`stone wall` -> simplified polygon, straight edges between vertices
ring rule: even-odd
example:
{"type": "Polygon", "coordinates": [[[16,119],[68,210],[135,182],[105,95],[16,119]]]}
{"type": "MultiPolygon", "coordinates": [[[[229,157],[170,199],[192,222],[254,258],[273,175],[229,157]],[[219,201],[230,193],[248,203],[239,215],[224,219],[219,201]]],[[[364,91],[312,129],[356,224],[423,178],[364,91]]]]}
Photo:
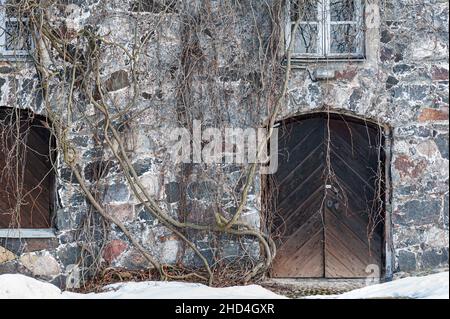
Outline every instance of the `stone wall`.
{"type": "MultiPolygon", "coordinates": [[[[132,43],[136,43],[135,32],[143,34],[152,30],[153,34],[142,50],[142,57],[135,74],[140,93],[133,108],[126,114],[134,120],[120,130],[128,153],[141,182],[152,196],[173,218],[204,224],[212,224],[217,203],[233,213],[236,203],[229,190],[242,184],[242,166],[231,165],[175,164],[169,160],[168,148],[174,143],[168,140],[173,129],[192,125],[179,117],[179,82],[184,66],[181,59],[183,49],[189,45],[198,46],[204,55],[201,68],[192,75],[190,88],[193,98],[190,102],[192,119],[201,120],[204,128],[233,126],[244,127],[258,122],[263,112],[254,107],[249,87],[253,85],[258,41],[252,28],[254,21],[251,11],[228,7],[224,3],[212,2],[211,13],[222,23],[210,24],[207,32],[201,32],[189,39],[183,37],[186,32],[182,24],[188,22],[195,28],[196,21],[185,21],[187,15],[181,16],[176,8],[162,15],[157,6],[135,8],[136,1],[72,1],[67,5],[52,7],[49,13],[51,20],[70,37],[87,25],[94,26],[96,32],[108,40],[130,48],[132,43]],[[217,16],[222,7],[236,15],[239,23],[217,16]],[[242,105],[251,110],[255,115],[242,112],[242,105]],[[212,34],[221,34],[212,42],[212,34]],[[219,92],[216,97],[209,93],[219,92]]],[[[91,254],[86,254],[86,247],[101,255],[101,261],[108,265],[136,270],[150,268],[149,263],[130,242],[123,232],[113,225],[109,225],[103,234],[102,225],[92,212],[76,179],[59,154],[56,186],[57,208],[54,214],[55,239],[0,239],[1,252],[0,273],[17,272],[35,276],[65,286],[68,276],[73,276],[74,264],[82,268],[93,262],[91,254]]],[[[71,145],[76,151],[77,162],[88,186],[98,194],[107,212],[123,223],[148,251],[162,263],[185,265],[198,268],[202,263],[196,254],[165,227],[144,207],[130,188],[110,150],[104,145],[96,143],[93,137],[100,132],[86,123],[85,117],[96,118],[93,106],[79,102],[75,106],[81,112],[74,112],[69,137],[71,145]]],[[[1,106],[14,106],[45,115],[38,88],[39,82],[31,61],[18,63],[2,59],[2,85],[1,106]]],[[[111,109],[125,107],[134,94],[129,56],[117,48],[110,48],[101,53],[101,79],[108,93],[111,109]]],[[[253,238],[235,238],[199,232],[190,232],[186,235],[192,240],[211,265],[218,261],[235,261],[246,255],[250,259],[258,259],[260,246],[253,238]]],[[[252,225],[259,226],[259,179],[250,190],[250,199],[242,215],[242,220],[252,225]]],[[[67,83],[54,83],[51,87],[51,108],[65,112],[67,83]]],[[[195,17],[205,7],[202,1],[186,1],[179,5],[195,17]]],[[[261,20],[260,27],[268,28],[267,22],[261,20]]],[[[63,74],[63,67],[54,66],[63,74]]],[[[254,8],[261,8],[263,4],[257,3],[254,8]]]]}
{"type": "Polygon", "coordinates": [[[448,224],[448,162],[449,158],[448,103],[448,1],[379,1],[372,1],[366,11],[366,20],[379,22],[368,25],[366,44],[366,60],[362,62],[312,64],[304,65],[310,72],[301,70],[294,72],[290,89],[290,98],[281,118],[327,109],[368,119],[388,127],[392,133],[391,144],[392,208],[387,212],[391,214],[394,257],[394,272],[412,272],[443,267],[448,267],[448,247],[449,243],[448,224]],[[313,81],[310,76],[316,69],[335,70],[335,77],[322,81],[313,81]]]}
{"type": "MultiPolygon", "coordinates": [[[[390,128],[392,134],[391,147],[392,205],[389,209],[394,257],[394,271],[400,273],[448,267],[448,32],[448,3],[444,1],[401,0],[397,1],[371,1],[366,13],[368,24],[366,61],[297,64],[289,84],[289,98],[279,119],[327,109],[370,119],[390,128]],[[315,80],[311,75],[318,69],[333,70],[335,75],[327,80],[315,80]]],[[[239,181],[243,169],[238,166],[205,167],[201,165],[172,165],[167,159],[168,131],[199,118],[205,125],[258,126],[265,113],[265,105],[259,105],[253,92],[258,62],[258,40],[252,28],[256,19],[264,40],[269,37],[270,24],[267,20],[266,11],[260,1],[254,2],[253,15],[248,1],[241,1],[242,8],[234,8],[235,20],[220,19],[219,23],[211,23],[194,38],[186,38],[185,22],[175,8],[164,16],[153,6],[132,15],[126,14],[133,6],[133,1],[71,1],[68,6],[54,7],[51,18],[75,33],[86,25],[96,26],[98,32],[126,46],[134,41],[134,30],[156,29],[145,48],[138,72],[140,93],[135,109],[131,110],[130,116],[137,115],[131,126],[123,128],[122,133],[140,180],[164,208],[174,217],[199,222],[211,222],[215,205],[218,201],[232,213],[235,204],[228,191],[239,181]],[[191,78],[191,117],[183,120],[179,115],[179,76],[183,69],[182,54],[188,44],[199,46],[203,55],[202,69],[191,78]]],[[[80,237],[80,229],[90,226],[90,210],[75,178],[59,157],[57,185],[58,207],[55,213],[55,239],[0,239],[0,273],[21,272],[49,280],[63,286],[74,265],[80,263],[82,252],[81,245],[94,241],[94,248],[100,251],[104,260],[112,266],[139,269],[148,267],[147,262],[116,227],[109,227],[106,235],[93,233],[91,238],[80,237]]],[[[151,253],[162,262],[200,265],[194,254],[146,210],[130,189],[110,152],[92,139],[92,129],[82,124],[84,120],[74,115],[74,124],[69,137],[77,152],[77,159],[89,186],[96,187],[108,212],[123,222],[151,253]]],[[[0,63],[0,106],[28,108],[39,114],[44,114],[37,76],[31,63],[16,63],[3,59],[0,63]]],[[[109,49],[103,53],[101,75],[113,106],[123,107],[133,94],[129,58],[118,50],[109,49]]],[[[196,233],[190,237],[211,262],[245,253],[253,258],[257,258],[260,246],[252,239],[240,240],[196,233]]],[[[245,220],[255,225],[260,224],[261,194],[257,179],[243,215],[245,220]]],[[[65,86],[53,86],[54,108],[62,108],[65,86]]],[[[197,14],[202,7],[199,1],[183,1],[183,8],[197,14]]],[[[215,12],[229,9],[224,2],[210,1],[213,22],[215,12]]],[[[79,107],[88,115],[96,115],[91,106],[80,103],[79,107]]]]}

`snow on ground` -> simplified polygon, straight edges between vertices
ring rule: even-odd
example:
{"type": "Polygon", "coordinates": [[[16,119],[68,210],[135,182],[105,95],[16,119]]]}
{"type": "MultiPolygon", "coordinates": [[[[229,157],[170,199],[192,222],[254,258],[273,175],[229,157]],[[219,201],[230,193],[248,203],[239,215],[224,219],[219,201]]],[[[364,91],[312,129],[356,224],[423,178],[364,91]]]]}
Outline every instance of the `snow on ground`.
{"type": "Polygon", "coordinates": [[[201,284],[172,282],[149,282],[139,283],[132,282],[124,284],[116,284],[108,286],[107,289],[112,289],[111,291],[95,295],[88,295],[88,297],[103,298],[109,298],[156,299],[236,299],[285,299],[285,297],[278,295],[260,286],[255,285],[220,288],[212,288],[201,284]]]}
{"type": "Polygon", "coordinates": [[[48,299],[59,298],[61,297],[61,290],[52,284],[42,282],[32,278],[21,275],[12,274],[0,275],[0,299],[25,299],[23,298],[31,299],[44,298],[48,299]]]}
{"type": "Polygon", "coordinates": [[[58,298],[67,299],[278,299],[285,298],[259,286],[255,285],[224,288],[213,288],[200,284],[172,282],[132,282],[115,284],[105,287],[106,292],[94,294],[80,294],[68,292],[63,292],[55,286],[51,284],[42,282],[32,278],[21,275],[0,275],[0,298],[31,299],[37,298],[54,299],[58,298]]]}
{"type": "Polygon", "coordinates": [[[381,298],[402,298],[425,299],[449,299],[449,272],[445,272],[423,277],[410,277],[382,284],[370,286],[355,290],[349,292],[341,295],[329,296],[312,296],[306,298],[310,299],[318,298],[325,299],[358,299],[381,298]]]}
{"type": "MultiPolygon", "coordinates": [[[[38,298],[55,299],[59,298],[66,299],[173,299],[274,299],[285,298],[257,285],[222,288],[211,288],[201,284],[173,282],[132,282],[115,284],[105,287],[105,292],[94,294],[80,294],[68,292],[63,292],[54,285],[21,275],[15,274],[11,275],[0,275],[0,299],[5,298],[38,298]]],[[[449,299],[449,272],[423,277],[412,277],[378,285],[369,286],[340,295],[332,296],[313,296],[307,298],[311,299],[317,298],[354,299],[377,298],[405,298],[428,299],[449,299]]]]}

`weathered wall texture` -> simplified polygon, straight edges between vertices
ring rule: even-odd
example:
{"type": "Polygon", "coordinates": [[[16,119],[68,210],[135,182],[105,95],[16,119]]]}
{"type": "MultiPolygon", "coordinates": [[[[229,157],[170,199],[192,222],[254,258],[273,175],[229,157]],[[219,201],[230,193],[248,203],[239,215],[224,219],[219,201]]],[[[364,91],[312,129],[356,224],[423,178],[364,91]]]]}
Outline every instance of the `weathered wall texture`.
{"type": "MultiPolygon", "coordinates": [[[[258,76],[254,71],[258,65],[257,55],[259,43],[253,28],[256,18],[260,28],[267,33],[268,23],[262,14],[252,15],[248,4],[243,3],[241,8],[230,7],[228,2],[211,2],[210,8],[200,1],[186,1],[179,7],[185,9],[183,17],[176,10],[162,15],[153,5],[150,13],[145,7],[142,12],[130,14],[134,1],[78,1],[80,3],[51,8],[51,17],[56,24],[68,29],[69,36],[87,25],[94,25],[97,33],[109,40],[129,48],[140,39],[134,35],[154,32],[142,51],[139,66],[135,73],[140,91],[135,106],[126,114],[134,120],[120,128],[139,180],[150,193],[175,219],[212,225],[217,202],[233,212],[236,203],[229,190],[242,184],[242,167],[217,165],[206,166],[198,164],[174,165],[168,158],[170,132],[175,128],[191,126],[194,119],[202,122],[203,127],[239,127],[256,126],[265,108],[259,107],[252,91],[258,76]],[[191,62],[194,67],[181,60],[185,49],[201,50],[202,60],[191,62]],[[180,96],[186,88],[184,83],[179,82],[183,72],[189,72],[189,99],[180,107],[180,96]],[[208,10],[212,16],[202,22],[206,30],[195,30],[195,18],[201,10],[208,10]],[[190,107],[186,117],[180,118],[184,107],[190,107]],[[192,14],[191,21],[186,11],[192,14]]],[[[112,266],[134,269],[149,268],[149,263],[116,226],[106,227],[108,233],[92,230],[98,221],[92,220],[87,202],[76,179],[60,158],[57,177],[57,209],[54,217],[56,238],[48,240],[0,239],[0,245],[6,248],[0,268],[0,272],[21,272],[34,275],[64,285],[74,263],[83,266],[92,262],[91,254],[86,254],[86,248],[100,252],[103,259],[112,266]],[[88,229],[89,238],[79,231],[88,229]]],[[[97,145],[92,135],[102,134],[101,130],[87,126],[81,116],[95,118],[94,107],[79,102],[80,112],[74,112],[70,140],[77,153],[77,161],[89,186],[96,191],[108,212],[127,226],[144,247],[162,263],[182,263],[190,267],[202,266],[201,262],[191,250],[148,212],[132,192],[110,151],[103,145],[97,145]]],[[[15,63],[2,60],[1,105],[28,108],[39,114],[45,114],[39,93],[38,80],[31,63],[15,63]]],[[[117,48],[102,51],[101,76],[110,99],[112,113],[125,107],[133,95],[134,90],[129,57],[117,48]]],[[[258,258],[260,247],[254,239],[242,238],[228,238],[193,231],[188,236],[211,263],[240,259],[244,252],[251,259],[258,258]]],[[[259,226],[259,188],[257,180],[250,192],[250,199],[242,215],[242,220],[254,226],[259,226]]],[[[64,110],[68,83],[51,86],[52,108],[64,110]]],[[[261,10],[263,4],[253,4],[257,12],[261,10]]]]}
{"type": "MultiPolygon", "coordinates": [[[[392,129],[392,196],[391,219],[396,272],[412,272],[448,266],[448,160],[448,1],[383,1],[377,6],[368,6],[367,18],[374,22],[367,31],[367,60],[358,62],[346,62],[302,65],[312,72],[318,68],[335,69],[335,78],[315,82],[305,69],[294,70],[289,87],[289,99],[282,111],[281,119],[327,108],[376,121],[392,129]]],[[[204,125],[258,126],[266,110],[251,92],[255,85],[258,41],[252,27],[256,19],[265,39],[270,28],[263,6],[255,6],[256,14],[252,15],[246,1],[242,2],[239,14],[230,21],[225,18],[196,34],[196,38],[186,36],[185,25],[176,11],[162,15],[152,12],[128,14],[129,1],[107,1],[105,5],[96,1],[72,1],[71,5],[54,8],[53,18],[74,32],[88,24],[96,26],[98,32],[126,46],[134,42],[135,18],[139,20],[137,29],[157,29],[146,47],[137,73],[140,93],[136,108],[129,112],[134,121],[122,130],[134,165],[142,182],[162,205],[175,217],[185,220],[209,222],[213,217],[212,211],[218,201],[231,210],[235,204],[228,191],[240,179],[241,167],[226,167],[220,170],[205,168],[199,165],[172,165],[167,160],[168,132],[175,127],[190,125],[193,119],[203,120],[204,125]],[[180,117],[180,93],[179,72],[183,72],[182,54],[188,40],[201,48],[203,68],[190,78],[190,114],[185,118],[180,117]],[[205,92],[222,92],[213,97],[205,92]],[[178,216],[185,211],[192,212],[185,216],[178,216]]],[[[60,158],[57,185],[58,201],[54,219],[57,238],[45,240],[0,239],[0,273],[21,272],[38,276],[62,285],[73,264],[79,264],[83,244],[98,238],[103,258],[113,266],[138,269],[149,265],[119,230],[113,227],[106,234],[93,232],[93,238],[79,238],[79,228],[89,227],[88,206],[76,180],[60,158]]],[[[165,263],[199,264],[193,253],[146,211],[129,188],[110,153],[92,139],[92,128],[76,124],[82,122],[74,113],[74,124],[70,135],[86,180],[97,189],[109,212],[127,225],[148,250],[165,263]]],[[[39,114],[44,113],[36,75],[31,63],[15,63],[3,60],[0,64],[0,106],[28,108],[39,114]]],[[[131,85],[130,61],[119,49],[103,52],[101,75],[110,96],[111,105],[120,109],[127,103],[134,89],[131,85]]],[[[259,248],[255,240],[226,240],[201,234],[192,234],[193,240],[211,261],[240,254],[244,248],[252,256],[257,256],[259,248]],[[222,245],[212,248],[211,241],[222,241],[222,245]]],[[[257,226],[260,222],[260,197],[259,182],[255,181],[243,218],[257,226]]],[[[60,107],[67,86],[53,86],[54,108],[60,107]]],[[[200,3],[184,1],[184,7],[195,12],[200,3]]],[[[79,104],[85,113],[93,117],[95,113],[91,106],[79,104]]],[[[221,6],[219,1],[210,1],[212,13],[221,6]]]]}

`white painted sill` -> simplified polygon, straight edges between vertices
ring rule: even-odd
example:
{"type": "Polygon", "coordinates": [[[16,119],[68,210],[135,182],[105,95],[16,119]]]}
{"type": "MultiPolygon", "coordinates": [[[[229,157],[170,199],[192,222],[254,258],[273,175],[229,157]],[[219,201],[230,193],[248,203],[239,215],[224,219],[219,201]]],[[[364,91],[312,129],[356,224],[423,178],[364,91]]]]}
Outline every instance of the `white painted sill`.
{"type": "MultiPolygon", "coordinates": [[[[340,64],[363,63],[367,61],[367,56],[358,57],[336,58],[329,57],[329,58],[320,57],[314,58],[316,57],[303,57],[293,56],[291,59],[291,63],[295,68],[295,66],[310,65],[312,64],[319,65],[340,64]]],[[[285,65],[287,61],[284,58],[283,64],[285,65]]]]}
{"type": "Polygon", "coordinates": [[[28,54],[20,54],[22,55],[16,54],[18,55],[10,54],[4,54],[1,50],[0,52],[0,61],[11,62],[28,62],[33,61],[33,59],[31,55],[27,53],[28,54]]]}
{"type": "Polygon", "coordinates": [[[21,239],[47,239],[56,238],[55,230],[53,229],[0,229],[0,238],[21,239]]]}
{"type": "Polygon", "coordinates": [[[316,58],[296,57],[292,57],[291,60],[294,64],[295,62],[300,63],[344,63],[359,62],[363,62],[367,60],[367,58],[366,57],[344,58],[316,58]]]}

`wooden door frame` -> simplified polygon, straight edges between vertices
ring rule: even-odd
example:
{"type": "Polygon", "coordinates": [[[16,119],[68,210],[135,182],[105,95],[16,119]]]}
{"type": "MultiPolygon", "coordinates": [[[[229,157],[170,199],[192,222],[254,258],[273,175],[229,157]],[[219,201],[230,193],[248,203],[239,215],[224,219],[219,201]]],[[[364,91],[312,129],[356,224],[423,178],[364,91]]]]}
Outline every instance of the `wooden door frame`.
{"type": "MultiPolygon", "coordinates": [[[[299,114],[283,119],[278,120],[274,127],[278,127],[283,123],[287,123],[295,121],[300,121],[311,117],[328,114],[339,117],[354,119],[356,121],[369,123],[374,126],[378,127],[384,135],[384,142],[383,146],[384,152],[384,157],[385,193],[384,204],[385,208],[383,242],[383,262],[379,277],[381,281],[391,281],[393,277],[395,262],[395,255],[393,243],[392,208],[392,180],[391,167],[392,163],[393,129],[389,124],[360,116],[350,112],[340,111],[312,111],[299,114]]],[[[271,215],[271,210],[267,205],[269,200],[267,190],[267,182],[271,175],[261,175],[261,214],[266,217],[271,215]]],[[[263,228],[270,234],[270,218],[264,218],[263,228]]],[[[271,277],[272,268],[270,268],[266,274],[271,277]]],[[[268,143],[268,150],[270,153],[270,140],[268,143]]]]}

